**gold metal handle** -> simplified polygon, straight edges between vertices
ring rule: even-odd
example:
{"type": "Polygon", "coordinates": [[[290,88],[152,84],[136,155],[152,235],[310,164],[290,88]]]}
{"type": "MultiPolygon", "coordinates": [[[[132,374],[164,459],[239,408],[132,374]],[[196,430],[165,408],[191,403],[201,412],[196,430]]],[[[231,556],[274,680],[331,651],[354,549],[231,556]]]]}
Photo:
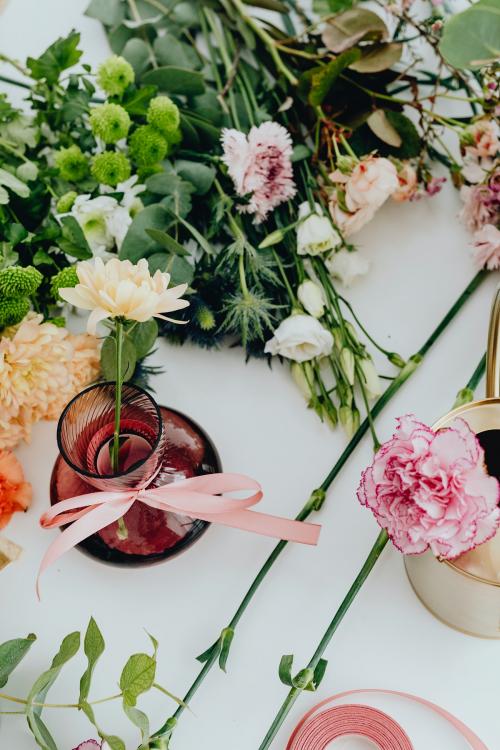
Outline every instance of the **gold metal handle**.
{"type": "Polygon", "coordinates": [[[488,336],[487,351],[486,382],[486,398],[500,397],[500,285],[496,291],[491,310],[488,336]]]}

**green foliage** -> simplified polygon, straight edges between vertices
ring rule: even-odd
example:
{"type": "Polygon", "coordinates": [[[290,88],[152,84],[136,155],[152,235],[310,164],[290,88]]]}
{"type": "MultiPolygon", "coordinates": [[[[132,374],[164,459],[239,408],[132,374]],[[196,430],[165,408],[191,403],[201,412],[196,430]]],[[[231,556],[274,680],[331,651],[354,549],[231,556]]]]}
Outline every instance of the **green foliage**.
{"type": "Polygon", "coordinates": [[[205,84],[203,76],[200,72],[171,65],[156,68],[149,71],[142,76],[142,82],[146,84],[153,84],[166,93],[189,96],[196,96],[204,93],[205,89],[205,84]]]}
{"type": "Polygon", "coordinates": [[[344,52],[336,58],[325,65],[313,68],[304,73],[300,81],[300,90],[302,94],[307,94],[308,100],[311,105],[316,107],[322,104],[341,72],[355,61],[360,59],[361,55],[360,51],[356,49],[352,49],[344,52]]]}
{"type": "Polygon", "coordinates": [[[500,60],[500,5],[498,0],[480,0],[466,10],[453,16],[446,21],[439,47],[441,53],[448,63],[460,69],[478,70],[500,60]]]}
{"type": "MultiPolygon", "coordinates": [[[[109,335],[104,341],[101,348],[101,357],[100,361],[101,367],[101,373],[105,381],[114,381],[116,376],[116,364],[117,360],[115,339],[113,335],[109,335]]],[[[129,337],[125,336],[123,341],[121,363],[124,383],[128,381],[133,377],[135,371],[137,360],[136,349],[133,342],[129,337]]]]}
{"type": "Polygon", "coordinates": [[[37,80],[44,79],[48,85],[52,85],[56,83],[61,73],[76,64],[80,59],[82,52],[77,48],[80,40],[80,34],[73,30],[66,38],[60,38],[55,42],[38,58],[29,57],[27,61],[27,65],[33,78],[37,80]]]}
{"type": "Polygon", "coordinates": [[[91,616],[84,639],[84,652],[87,659],[87,667],[81,678],[80,683],[79,704],[87,700],[89,695],[92,677],[97,663],[105,649],[105,644],[104,639],[93,617],[91,616]]]}
{"type": "Polygon", "coordinates": [[[135,216],[122,244],[119,255],[120,259],[127,259],[135,263],[141,258],[152,254],[158,248],[158,244],[152,239],[146,230],[155,229],[165,230],[172,222],[169,212],[160,204],[154,204],[145,208],[135,216]]]}
{"type": "Polygon", "coordinates": [[[6,642],[0,645],[0,689],[6,685],[10,675],[24,658],[27,654],[36,639],[35,635],[31,634],[24,638],[14,639],[6,642]]]}
{"type": "Polygon", "coordinates": [[[82,229],[74,216],[68,215],[61,218],[62,233],[58,240],[59,247],[67,254],[79,260],[84,260],[92,258],[92,252],[88,244],[82,229]]]}

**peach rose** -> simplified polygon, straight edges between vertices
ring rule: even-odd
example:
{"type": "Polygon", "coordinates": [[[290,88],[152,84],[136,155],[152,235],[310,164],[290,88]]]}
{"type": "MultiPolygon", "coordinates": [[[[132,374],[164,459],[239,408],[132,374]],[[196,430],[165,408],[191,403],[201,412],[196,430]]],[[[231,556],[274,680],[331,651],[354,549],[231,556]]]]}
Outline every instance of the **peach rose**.
{"type": "Polygon", "coordinates": [[[351,213],[343,212],[337,201],[335,194],[331,200],[329,206],[331,216],[334,223],[346,238],[357,232],[372,219],[377,209],[370,207],[359,208],[351,213]]]}
{"type": "Polygon", "coordinates": [[[414,198],[417,191],[417,174],[415,169],[407,161],[397,173],[399,186],[392,194],[392,199],[397,202],[405,202],[414,198]]]}
{"type": "Polygon", "coordinates": [[[350,212],[354,212],[362,208],[370,208],[374,210],[381,206],[389,196],[397,190],[399,186],[397,171],[393,163],[386,158],[373,156],[369,157],[359,162],[354,168],[345,186],[346,196],[346,206],[350,212]]]}
{"type": "Polygon", "coordinates": [[[30,484],[24,481],[24,475],[21,465],[13,453],[9,451],[1,450],[0,453],[0,529],[6,526],[14,512],[27,510],[32,500],[32,488],[30,484]]]}
{"type": "Polygon", "coordinates": [[[493,121],[485,119],[481,119],[470,126],[467,130],[467,135],[473,139],[473,145],[465,145],[466,152],[479,158],[495,157],[500,147],[500,143],[498,137],[498,127],[493,121]]]}

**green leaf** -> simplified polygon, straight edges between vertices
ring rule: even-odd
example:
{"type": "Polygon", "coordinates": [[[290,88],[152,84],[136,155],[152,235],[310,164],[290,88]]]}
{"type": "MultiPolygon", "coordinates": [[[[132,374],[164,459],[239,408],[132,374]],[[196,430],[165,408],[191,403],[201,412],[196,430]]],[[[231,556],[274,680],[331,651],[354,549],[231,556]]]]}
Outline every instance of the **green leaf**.
{"type": "Polygon", "coordinates": [[[213,657],[219,654],[221,649],[221,638],[220,638],[205,651],[201,654],[196,657],[196,660],[203,664],[209,661],[213,657]]]}
{"type": "Polygon", "coordinates": [[[151,274],[154,274],[158,269],[162,272],[166,272],[166,269],[171,256],[164,252],[156,252],[151,255],[147,258],[149,269],[151,274]]]}
{"type": "Polygon", "coordinates": [[[291,160],[293,163],[301,161],[308,158],[312,155],[312,151],[308,147],[303,144],[298,144],[294,146],[292,153],[291,160]]]}
{"type": "Polygon", "coordinates": [[[155,95],[157,90],[157,86],[143,86],[138,89],[127,90],[122,99],[121,104],[127,111],[130,115],[146,115],[150,101],[155,95]]]}
{"type": "Polygon", "coordinates": [[[373,111],[367,119],[367,124],[375,135],[381,140],[391,146],[398,148],[402,145],[402,139],[400,134],[387,118],[385,111],[381,109],[378,109],[373,111]]]}
{"type": "Polygon", "coordinates": [[[161,67],[149,71],[143,75],[142,80],[143,84],[150,84],[157,85],[160,90],[172,94],[177,94],[189,96],[194,96],[202,94],[205,89],[205,85],[203,76],[200,72],[170,65],[161,67]]]}
{"type": "Polygon", "coordinates": [[[457,68],[476,70],[489,65],[500,59],[500,3],[496,0],[480,0],[468,9],[449,18],[445,23],[443,32],[439,47],[441,53],[448,63],[457,68]]]}
{"type": "Polygon", "coordinates": [[[170,253],[180,256],[189,256],[189,252],[178,242],[172,237],[162,230],[152,229],[147,229],[146,232],[155,242],[165,248],[170,253]]]}
{"type": "Polygon", "coordinates": [[[377,45],[368,45],[363,48],[363,52],[360,59],[350,64],[349,68],[361,73],[374,73],[383,71],[391,67],[400,60],[403,48],[402,44],[394,43],[388,43],[377,45]]]}
{"type": "Polygon", "coordinates": [[[150,656],[143,653],[131,655],[122,672],[120,679],[120,689],[122,690],[124,702],[131,706],[135,706],[138,696],[151,689],[154,681],[156,670],[156,661],[150,656]]]}
{"type": "Polygon", "coordinates": [[[194,113],[190,113],[182,112],[181,119],[181,128],[184,135],[185,128],[190,128],[195,131],[196,137],[199,138],[208,145],[212,145],[219,142],[220,138],[220,128],[215,126],[210,122],[194,113]]]}
{"type": "Polygon", "coordinates": [[[150,60],[150,55],[148,47],[142,39],[133,38],[127,41],[122,51],[122,55],[132,66],[137,77],[139,77],[148,67],[150,60]]]}
{"type": "Polygon", "coordinates": [[[291,672],[293,664],[293,655],[289,654],[282,656],[280,661],[278,673],[279,673],[279,678],[282,683],[288,686],[292,686],[292,676],[291,672]]]}
{"type": "Polygon", "coordinates": [[[204,195],[208,193],[214,181],[216,172],[214,167],[198,162],[183,160],[179,160],[175,162],[175,170],[182,178],[190,183],[194,186],[197,195],[204,195]]]}
{"type": "Polygon", "coordinates": [[[416,157],[420,154],[422,145],[421,139],[417,129],[412,121],[402,113],[390,110],[385,110],[385,115],[389,122],[399,134],[402,142],[400,147],[391,152],[399,158],[404,159],[416,157]]]}
{"type": "Polygon", "coordinates": [[[177,216],[178,221],[187,229],[202,248],[208,255],[213,255],[214,251],[211,245],[199,231],[189,222],[181,216],[177,216]]]}
{"type": "Polygon", "coordinates": [[[142,744],[139,750],[143,750],[144,745],[147,749],[150,736],[150,727],[149,720],[146,714],[142,711],[133,706],[128,705],[127,701],[123,701],[123,710],[132,723],[139,728],[141,734],[142,744]]]}
{"type": "Polygon", "coordinates": [[[304,91],[304,85],[309,85],[308,101],[313,106],[317,106],[321,105],[339,76],[344,69],[361,56],[361,52],[357,49],[352,49],[344,52],[326,65],[316,67],[306,72],[301,78],[300,84],[300,89],[304,91]]]}
{"type": "Polygon", "coordinates": [[[8,193],[4,188],[0,186],[0,205],[6,205],[9,203],[10,197],[8,193]]]}
{"type": "Polygon", "coordinates": [[[230,649],[234,636],[235,632],[233,628],[224,628],[221,634],[221,650],[219,658],[219,665],[220,669],[226,672],[226,667],[227,661],[229,654],[230,649]]]}
{"type": "Polygon", "coordinates": [[[65,38],[59,38],[51,45],[47,49],[38,59],[28,57],[27,64],[33,78],[37,80],[45,79],[49,85],[57,82],[59,77],[62,72],[76,64],[80,59],[82,51],[77,49],[80,39],[80,33],[73,31],[65,38]]]}
{"type": "Polygon", "coordinates": [[[82,701],[80,704],[81,709],[90,722],[94,725],[101,739],[106,741],[113,750],[126,750],[124,742],[119,737],[112,735],[108,735],[98,726],[93,709],[87,701],[82,701]]]}
{"type": "Polygon", "coordinates": [[[106,741],[110,748],[110,750],[126,750],[125,742],[118,737],[114,735],[107,735],[101,732],[100,733],[100,737],[105,741],[106,741]]]}
{"type": "Polygon", "coordinates": [[[323,679],[328,663],[328,661],[324,659],[320,659],[314,671],[314,676],[312,685],[313,685],[314,690],[318,689],[323,679]]]}
{"type": "Polygon", "coordinates": [[[321,16],[328,15],[346,10],[352,7],[354,0],[313,0],[313,8],[314,12],[321,16]]]}
{"type": "Polygon", "coordinates": [[[125,7],[121,0],[91,0],[91,1],[85,12],[85,15],[98,20],[106,26],[117,26],[123,21],[125,14],[125,7]]]}
{"type": "Polygon", "coordinates": [[[194,49],[178,39],[173,34],[167,33],[161,36],[157,36],[154,42],[153,47],[156,57],[160,65],[165,66],[179,66],[186,69],[198,68],[200,64],[199,59],[194,49]]]}
{"type": "Polygon", "coordinates": [[[322,35],[323,44],[332,52],[339,53],[353,46],[363,40],[383,40],[388,38],[388,30],[386,25],[380,17],[372,11],[357,6],[336,16],[328,21],[322,35]]]}
{"type": "Polygon", "coordinates": [[[152,349],[156,341],[158,334],[158,325],[155,319],[153,318],[148,321],[140,323],[137,323],[127,335],[131,340],[134,346],[137,360],[142,360],[152,349]]]}
{"type": "Polygon", "coordinates": [[[58,750],[57,746],[47,727],[39,715],[35,713],[28,716],[28,724],[38,745],[44,750],[58,750]]]}
{"type": "Polygon", "coordinates": [[[92,252],[89,246],[82,229],[74,216],[69,215],[61,218],[60,220],[62,228],[62,237],[58,240],[58,244],[65,253],[80,260],[83,260],[92,258],[92,252]]]}
{"type": "Polygon", "coordinates": [[[0,185],[4,186],[22,198],[27,198],[30,194],[30,190],[28,186],[14,175],[4,169],[0,168],[0,185]]]}
{"type": "Polygon", "coordinates": [[[192,281],[194,277],[194,269],[192,265],[183,258],[176,255],[165,253],[155,253],[147,258],[151,274],[158,270],[169,273],[171,278],[171,286],[185,283],[189,285],[192,281]]]}
{"type": "Polygon", "coordinates": [[[253,6],[280,13],[288,13],[288,7],[283,3],[278,0],[242,0],[248,5],[253,6]]]}
{"type": "Polygon", "coordinates": [[[157,247],[157,243],[148,235],[146,230],[153,228],[165,230],[172,224],[171,214],[161,205],[157,204],[148,206],[138,213],[134,218],[123,241],[119,254],[120,259],[128,259],[135,263],[140,259],[152,253],[157,247]]]}
{"type": "Polygon", "coordinates": [[[88,664],[87,668],[81,678],[80,683],[79,703],[86,700],[89,694],[92,676],[97,662],[104,651],[105,647],[105,643],[102,635],[93,617],[91,616],[84,639],[84,652],[87,658],[88,664]]]}
{"type": "MultiPolygon", "coordinates": [[[[116,348],[114,336],[108,336],[105,339],[101,348],[101,371],[105,380],[112,381],[116,381],[116,348]]],[[[124,336],[122,348],[122,365],[123,381],[126,382],[133,376],[135,370],[137,358],[135,347],[133,342],[128,338],[124,336]]]]}
{"type": "Polygon", "coordinates": [[[190,183],[184,180],[174,172],[164,172],[153,175],[146,180],[147,187],[151,192],[165,196],[161,202],[161,205],[172,211],[175,216],[186,216],[190,211],[192,206],[191,197],[196,188],[190,183]]]}
{"type": "Polygon", "coordinates": [[[27,638],[15,639],[0,644],[0,688],[3,688],[6,684],[10,675],[26,655],[37,638],[31,633],[27,638]]]}

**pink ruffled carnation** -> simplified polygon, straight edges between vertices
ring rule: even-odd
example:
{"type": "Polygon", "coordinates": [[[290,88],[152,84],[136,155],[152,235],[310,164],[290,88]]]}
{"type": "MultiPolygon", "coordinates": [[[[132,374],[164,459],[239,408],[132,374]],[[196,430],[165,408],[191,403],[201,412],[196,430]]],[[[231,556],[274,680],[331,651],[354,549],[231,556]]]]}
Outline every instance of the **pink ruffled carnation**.
{"type": "Polygon", "coordinates": [[[84,742],[77,746],[74,750],[100,750],[102,746],[101,742],[91,739],[84,742]]]}
{"type": "Polygon", "coordinates": [[[469,186],[463,185],[460,191],[460,194],[464,204],[459,216],[460,219],[471,233],[481,228],[486,224],[493,223],[500,218],[500,193],[496,187],[496,183],[493,183],[493,187],[488,184],[482,184],[469,186]]]}
{"type": "Polygon", "coordinates": [[[473,238],[474,254],[474,262],[478,268],[485,268],[488,270],[496,270],[500,268],[500,231],[494,224],[486,224],[480,230],[476,231],[473,238]]]}
{"type": "Polygon", "coordinates": [[[371,466],[364,471],[357,494],[361,504],[370,508],[380,526],[385,529],[395,546],[404,554],[420,554],[430,548],[435,555],[448,559],[453,559],[485,542],[494,535],[500,523],[499,486],[497,479],[487,474],[484,463],[484,453],[475,435],[463,420],[457,418],[451,427],[435,432],[412,415],[399,418],[395,434],[378,451],[371,466]]]}
{"type": "Polygon", "coordinates": [[[241,211],[255,215],[255,223],[261,223],[275,207],[292,198],[296,192],[291,161],[292,143],[290,135],[284,127],[277,123],[269,121],[257,126],[252,127],[248,135],[234,129],[226,129],[222,131],[223,160],[233,181],[237,194],[242,197],[249,196],[249,203],[239,207],[241,211]]]}

